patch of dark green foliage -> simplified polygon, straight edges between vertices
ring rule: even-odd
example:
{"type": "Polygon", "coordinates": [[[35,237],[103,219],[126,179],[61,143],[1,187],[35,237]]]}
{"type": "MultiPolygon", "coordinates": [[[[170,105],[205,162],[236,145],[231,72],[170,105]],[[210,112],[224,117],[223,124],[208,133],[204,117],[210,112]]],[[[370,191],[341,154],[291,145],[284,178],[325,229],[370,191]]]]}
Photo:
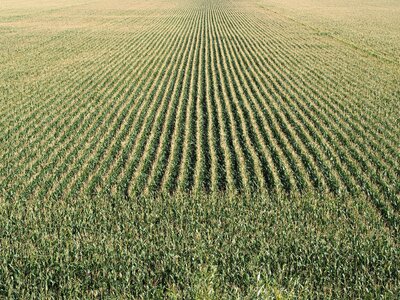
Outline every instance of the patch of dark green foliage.
{"type": "Polygon", "coordinates": [[[303,196],[271,196],[262,193],[256,196],[232,195],[197,195],[179,194],[172,196],[139,197],[134,199],[103,197],[86,197],[64,200],[0,200],[0,297],[20,299],[59,298],[205,299],[310,298],[339,299],[396,298],[399,294],[399,275],[400,255],[395,233],[386,227],[379,214],[366,199],[309,195],[303,196]]]}

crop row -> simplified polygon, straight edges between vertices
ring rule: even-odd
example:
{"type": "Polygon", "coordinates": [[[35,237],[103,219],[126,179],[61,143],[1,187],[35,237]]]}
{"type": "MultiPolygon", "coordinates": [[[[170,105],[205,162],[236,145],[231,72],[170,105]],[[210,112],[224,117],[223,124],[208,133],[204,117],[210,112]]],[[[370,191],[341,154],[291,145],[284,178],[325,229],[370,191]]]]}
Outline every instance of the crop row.
{"type": "MultiPolygon", "coordinates": [[[[0,155],[1,188],[5,196],[52,198],[75,197],[82,193],[92,195],[99,193],[114,194],[128,198],[138,194],[183,191],[213,191],[253,192],[264,190],[271,192],[302,193],[312,190],[320,193],[343,194],[366,194],[389,227],[398,228],[399,136],[394,117],[379,112],[378,94],[355,74],[369,73],[373,68],[364,60],[355,61],[356,53],[312,32],[310,28],[298,28],[292,21],[271,15],[261,18],[248,8],[231,3],[209,1],[197,2],[166,10],[161,18],[156,9],[147,11],[142,18],[125,18],[108,22],[116,31],[104,40],[100,33],[90,35],[85,45],[99,54],[70,70],[68,77],[58,77],[29,100],[16,99],[12,109],[5,109],[0,115],[6,120],[0,141],[6,142],[0,155]],[[135,31],[117,31],[124,26],[135,26],[135,31]],[[141,22],[144,30],[136,29],[141,22]]],[[[42,46],[52,47],[57,39],[42,46]]]]}

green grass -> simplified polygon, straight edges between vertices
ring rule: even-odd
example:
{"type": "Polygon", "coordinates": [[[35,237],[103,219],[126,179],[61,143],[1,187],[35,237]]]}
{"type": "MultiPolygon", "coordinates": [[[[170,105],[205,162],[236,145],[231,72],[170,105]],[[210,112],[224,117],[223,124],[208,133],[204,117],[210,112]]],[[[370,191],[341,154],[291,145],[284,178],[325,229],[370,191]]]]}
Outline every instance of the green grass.
{"type": "Polygon", "coordinates": [[[139,298],[183,298],[200,299],[245,298],[249,299],[269,297],[300,298],[318,297],[342,299],[357,298],[396,298],[399,292],[399,271],[400,255],[397,243],[366,198],[328,197],[311,195],[287,197],[260,195],[256,196],[220,195],[211,196],[179,194],[175,196],[140,197],[132,199],[102,197],[73,199],[62,201],[13,201],[1,203],[0,222],[0,296],[14,298],[139,298]]]}

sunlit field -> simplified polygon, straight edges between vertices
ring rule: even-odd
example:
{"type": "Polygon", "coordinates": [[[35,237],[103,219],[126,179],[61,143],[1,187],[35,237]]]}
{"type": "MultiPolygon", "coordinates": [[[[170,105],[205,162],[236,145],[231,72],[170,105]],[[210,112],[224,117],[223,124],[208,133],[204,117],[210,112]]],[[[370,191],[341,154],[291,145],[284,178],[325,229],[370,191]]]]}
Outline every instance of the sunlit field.
{"type": "Polygon", "coordinates": [[[400,291],[399,207],[400,189],[400,7],[399,1],[263,0],[79,1],[1,0],[0,12],[0,298],[46,298],[223,299],[398,298],[400,291]]]}

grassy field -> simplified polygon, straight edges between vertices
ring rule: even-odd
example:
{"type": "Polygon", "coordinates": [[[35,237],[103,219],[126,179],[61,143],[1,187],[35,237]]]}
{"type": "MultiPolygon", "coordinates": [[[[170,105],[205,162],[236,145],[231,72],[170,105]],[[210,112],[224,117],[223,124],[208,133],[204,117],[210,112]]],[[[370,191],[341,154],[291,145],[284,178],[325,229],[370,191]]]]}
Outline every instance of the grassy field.
{"type": "Polygon", "coordinates": [[[398,298],[400,282],[399,213],[400,181],[400,19],[400,3],[388,0],[367,1],[263,0],[79,1],[1,0],[0,12],[0,298],[183,298],[187,299],[258,298],[398,298]]]}
{"type": "Polygon", "coordinates": [[[372,55],[378,56],[387,60],[400,63],[400,20],[398,17],[400,13],[400,6],[397,0],[381,0],[377,1],[371,0],[300,0],[302,1],[288,0],[284,1],[270,0],[266,1],[260,0],[259,5],[263,7],[287,16],[298,22],[312,27],[323,34],[328,35],[372,55]]]}

